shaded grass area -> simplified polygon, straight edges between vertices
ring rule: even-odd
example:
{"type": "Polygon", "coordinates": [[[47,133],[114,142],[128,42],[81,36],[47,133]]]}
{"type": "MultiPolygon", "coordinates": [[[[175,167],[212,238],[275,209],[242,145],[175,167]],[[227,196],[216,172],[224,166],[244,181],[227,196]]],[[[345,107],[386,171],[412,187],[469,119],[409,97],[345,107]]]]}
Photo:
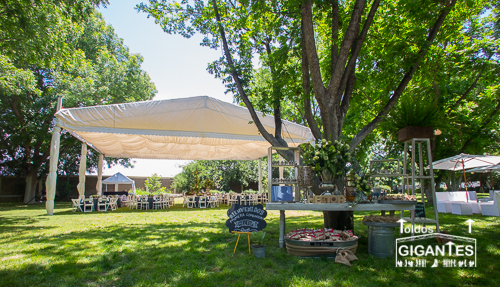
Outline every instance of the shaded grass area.
{"type": "MultiPolygon", "coordinates": [[[[279,211],[268,211],[266,234],[266,259],[256,259],[248,253],[247,238],[242,236],[236,252],[232,254],[237,236],[229,233],[225,225],[228,206],[212,209],[188,209],[177,206],[167,210],[154,210],[144,211],[121,208],[113,212],[72,213],[70,204],[57,203],[54,216],[47,216],[43,205],[28,206],[11,204],[0,204],[0,286],[402,286],[467,286],[493,286],[499,283],[500,247],[498,242],[500,222],[499,218],[476,215],[472,217],[440,214],[441,228],[451,234],[476,238],[478,245],[478,268],[396,268],[394,258],[378,259],[368,254],[368,228],[362,224],[362,216],[377,212],[355,213],[355,234],[361,236],[356,255],[360,258],[350,267],[337,264],[332,259],[320,258],[301,258],[288,255],[285,249],[278,248],[279,211]],[[470,218],[475,221],[472,234],[468,234],[468,226],[464,221],[470,218]]],[[[287,211],[287,230],[307,227],[322,228],[323,218],[321,212],[307,211],[287,211]]],[[[425,210],[429,215],[433,214],[432,207],[425,210]]]]}

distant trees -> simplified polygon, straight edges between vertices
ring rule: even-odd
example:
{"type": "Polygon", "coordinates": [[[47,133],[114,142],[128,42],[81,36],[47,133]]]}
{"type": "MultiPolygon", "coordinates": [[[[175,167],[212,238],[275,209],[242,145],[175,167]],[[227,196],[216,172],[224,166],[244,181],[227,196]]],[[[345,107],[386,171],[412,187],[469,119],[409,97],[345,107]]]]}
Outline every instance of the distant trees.
{"type": "MultiPolygon", "coordinates": [[[[26,178],[25,203],[29,202],[34,197],[36,182],[46,173],[55,106],[58,96],[64,96],[64,107],[76,107],[151,99],[157,91],[147,74],[140,67],[143,60],[140,55],[132,54],[114,32],[113,28],[106,25],[96,6],[108,2],[91,0],[77,1],[68,0],[20,1],[7,1],[0,2],[0,175],[15,175],[26,178]]],[[[64,174],[72,174],[76,173],[80,155],[80,145],[77,139],[63,132],[61,139],[61,149],[60,172],[64,174]]],[[[91,149],[88,164],[90,168],[94,167],[98,156],[91,149]]],[[[128,165],[128,160],[109,159],[108,164],[120,162],[128,165]]]]}
{"type": "Polygon", "coordinates": [[[253,182],[258,182],[258,161],[226,160],[204,161],[193,161],[184,166],[182,172],[175,176],[173,183],[171,188],[176,188],[178,192],[183,191],[198,191],[201,189],[214,189],[222,191],[230,191],[230,184],[237,184],[244,187],[253,182]]]}

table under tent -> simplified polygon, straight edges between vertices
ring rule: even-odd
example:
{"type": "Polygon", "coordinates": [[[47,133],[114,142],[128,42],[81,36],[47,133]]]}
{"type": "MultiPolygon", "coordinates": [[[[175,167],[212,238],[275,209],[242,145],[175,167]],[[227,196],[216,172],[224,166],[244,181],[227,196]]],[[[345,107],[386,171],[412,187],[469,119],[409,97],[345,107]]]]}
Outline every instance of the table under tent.
{"type": "MultiPolygon", "coordinates": [[[[206,96],[187,98],[75,108],[62,109],[62,97],[58,103],[50,150],[50,165],[46,183],[47,197],[46,209],[49,215],[53,214],[61,129],[66,130],[82,141],[82,155],[80,165],[80,182],[78,186],[80,195],[84,194],[87,145],[99,152],[98,177],[96,188],[98,195],[102,194],[102,169],[103,157],[190,160],[256,160],[266,156],[271,145],[260,133],[253,118],[247,108],[228,103],[206,96]]],[[[296,147],[301,144],[314,141],[313,136],[309,128],[282,119],[282,137],[290,147],[296,147]]],[[[256,111],[258,119],[269,134],[275,134],[275,118],[256,111]]],[[[262,191],[262,171],[259,159],[259,191],[262,191]]]]}

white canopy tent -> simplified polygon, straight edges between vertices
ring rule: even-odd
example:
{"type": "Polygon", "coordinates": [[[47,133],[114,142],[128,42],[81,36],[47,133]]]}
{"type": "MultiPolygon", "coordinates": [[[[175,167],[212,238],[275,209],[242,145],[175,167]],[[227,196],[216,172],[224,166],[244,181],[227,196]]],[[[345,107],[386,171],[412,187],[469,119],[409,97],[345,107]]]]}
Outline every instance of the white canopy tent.
{"type": "MultiPolygon", "coordinates": [[[[60,129],[62,128],[70,132],[82,141],[84,145],[88,145],[105,156],[112,157],[191,160],[224,160],[228,159],[245,160],[255,160],[266,156],[270,145],[260,134],[249,112],[246,108],[205,96],[168,100],[138,102],[121,104],[66,109],[62,109],[62,100],[58,104],[58,111],[55,116],[56,122],[52,137],[49,173],[46,184],[47,196],[47,212],[53,214],[53,199],[55,195],[55,188],[59,145],[60,129]]],[[[282,120],[282,137],[291,147],[315,140],[309,128],[282,120]]],[[[256,112],[262,124],[269,133],[274,134],[275,130],[274,117],[256,112]]],[[[102,156],[99,165],[99,178],[102,176],[102,156]]],[[[97,191],[101,192],[99,179],[97,191]]]]}
{"type": "Polygon", "coordinates": [[[109,185],[115,185],[115,192],[118,191],[118,185],[121,184],[128,184],[132,185],[132,189],[135,194],[136,187],[135,189],[135,181],[124,175],[119,172],[102,181],[102,184],[109,185]]]}

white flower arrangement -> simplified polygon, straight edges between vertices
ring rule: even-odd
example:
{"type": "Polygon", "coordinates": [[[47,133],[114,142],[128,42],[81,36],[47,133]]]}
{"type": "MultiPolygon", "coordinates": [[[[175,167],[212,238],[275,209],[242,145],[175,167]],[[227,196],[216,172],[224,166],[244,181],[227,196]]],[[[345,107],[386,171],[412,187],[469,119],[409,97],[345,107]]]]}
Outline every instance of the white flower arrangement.
{"type": "Polygon", "coordinates": [[[311,166],[314,172],[318,175],[320,175],[322,171],[326,170],[331,172],[335,176],[339,176],[346,173],[348,170],[347,163],[351,161],[350,146],[340,141],[327,141],[324,139],[316,141],[315,145],[307,144],[304,148],[305,151],[303,155],[304,161],[306,165],[311,166]]]}

